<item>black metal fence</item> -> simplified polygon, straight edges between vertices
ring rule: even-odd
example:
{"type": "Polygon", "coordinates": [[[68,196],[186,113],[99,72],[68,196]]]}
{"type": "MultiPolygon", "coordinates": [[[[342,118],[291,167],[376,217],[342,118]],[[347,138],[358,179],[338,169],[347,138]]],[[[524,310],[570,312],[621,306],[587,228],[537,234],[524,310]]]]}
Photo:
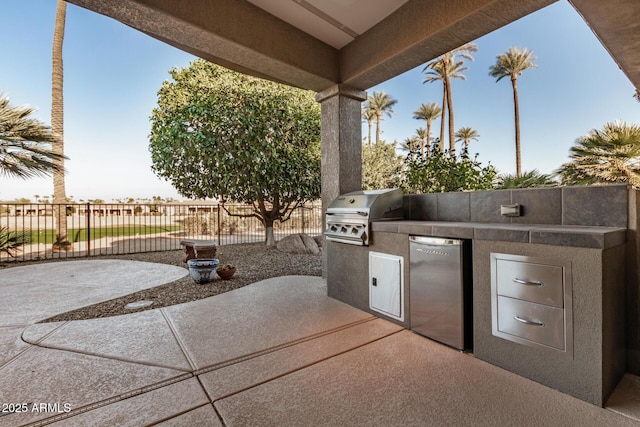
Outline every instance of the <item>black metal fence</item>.
{"type": "MultiPolygon", "coordinates": [[[[232,214],[251,214],[252,206],[243,204],[129,204],[68,204],[64,205],[44,204],[5,204],[0,204],[0,237],[10,237],[22,243],[13,254],[0,250],[0,261],[22,261],[85,256],[122,254],[180,249],[180,241],[184,239],[198,239],[215,240],[218,245],[238,243],[260,242],[265,240],[265,227],[256,217],[239,217],[232,214]],[[67,238],[71,245],[67,250],[53,250],[56,239],[55,210],[66,210],[67,238]]],[[[288,221],[274,223],[274,234],[276,241],[289,234],[300,233],[315,235],[322,233],[322,215],[320,202],[297,207],[288,221]]]]}

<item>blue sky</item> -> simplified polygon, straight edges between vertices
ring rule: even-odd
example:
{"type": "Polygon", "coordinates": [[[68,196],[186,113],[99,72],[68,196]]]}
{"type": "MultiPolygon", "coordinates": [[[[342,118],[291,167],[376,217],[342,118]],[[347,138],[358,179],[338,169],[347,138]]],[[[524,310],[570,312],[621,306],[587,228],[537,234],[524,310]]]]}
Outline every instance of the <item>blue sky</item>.
{"type": "MultiPolygon", "coordinates": [[[[567,160],[568,151],[578,137],[610,121],[619,120],[640,123],[640,104],[633,99],[634,88],[574,9],[564,0],[476,40],[478,51],[467,65],[466,80],[455,80],[452,85],[456,128],[467,126],[477,130],[481,137],[469,147],[483,164],[490,162],[502,173],[514,173],[515,167],[512,91],[508,78],[497,83],[487,73],[496,56],[514,45],[531,49],[537,57],[537,69],[526,71],[517,82],[520,95],[523,169],[550,173],[567,160]]],[[[170,185],[153,175],[148,149],[149,117],[156,104],[156,93],[171,68],[186,66],[194,57],[162,43],[113,20],[68,4],[64,46],[65,98],[65,151],[67,155],[67,194],[77,201],[100,198],[108,202],[115,198],[149,198],[153,196],[181,198],[170,185]]],[[[36,117],[50,124],[51,46],[56,4],[55,0],[0,0],[0,52],[3,62],[0,72],[0,91],[11,98],[13,104],[38,107],[36,117]]],[[[421,66],[369,90],[383,90],[398,100],[393,117],[384,119],[382,138],[389,142],[410,137],[424,122],[412,119],[412,114],[421,103],[441,102],[442,88],[440,83],[422,84],[421,66]]],[[[50,178],[23,181],[0,176],[0,200],[49,195],[53,192],[50,178]]],[[[440,127],[437,123],[432,130],[437,136],[440,127]]]]}

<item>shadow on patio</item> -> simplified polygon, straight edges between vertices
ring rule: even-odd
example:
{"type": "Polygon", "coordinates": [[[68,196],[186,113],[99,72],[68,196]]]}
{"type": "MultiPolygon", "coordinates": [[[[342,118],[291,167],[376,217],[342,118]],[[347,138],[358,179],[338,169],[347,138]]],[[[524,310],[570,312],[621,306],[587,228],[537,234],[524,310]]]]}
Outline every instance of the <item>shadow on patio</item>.
{"type": "MultiPolygon", "coordinates": [[[[113,425],[124,426],[163,425],[241,426],[254,425],[501,425],[637,425],[637,421],[576,399],[419,336],[396,325],[327,297],[325,282],[319,277],[289,276],[264,281],[208,299],[118,317],[0,328],[4,351],[0,353],[0,396],[3,404],[25,404],[26,412],[2,413],[0,426],[33,425],[113,425]]],[[[625,408],[624,396],[619,395],[617,407],[625,408]]],[[[633,378],[625,378],[625,387],[634,387],[633,378]]]]}

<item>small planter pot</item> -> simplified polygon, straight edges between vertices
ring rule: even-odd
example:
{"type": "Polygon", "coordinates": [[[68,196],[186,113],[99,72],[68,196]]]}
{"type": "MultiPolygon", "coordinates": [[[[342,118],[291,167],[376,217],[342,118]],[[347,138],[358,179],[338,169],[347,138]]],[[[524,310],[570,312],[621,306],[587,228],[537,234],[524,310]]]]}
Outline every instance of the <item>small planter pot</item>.
{"type": "Polygon", "coordinates": [[[187,262],[189,269],[190,275],[197,284],[205,284],[210,282],[214,280],[217,268],[219,264],[219,259],[191,259],[187,262]]]}
{"type": "Polygon", "coordinates": [[[227,264],[227,265],[219,267],[217,270],[217,273],[220,278],[224,280],[228,280],[232,278],[236,271],[236,267],[227,264]]]}

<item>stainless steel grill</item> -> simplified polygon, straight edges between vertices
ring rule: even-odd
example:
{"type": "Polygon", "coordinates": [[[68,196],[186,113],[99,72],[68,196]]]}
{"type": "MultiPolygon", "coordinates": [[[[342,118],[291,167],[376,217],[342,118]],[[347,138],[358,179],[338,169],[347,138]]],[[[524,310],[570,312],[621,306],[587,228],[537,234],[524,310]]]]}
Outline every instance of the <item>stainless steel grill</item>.
{"type": "Polygon", "coordinates": [[[326,211],[325,235],[327,240],[350,244],[368,246],[370,238],[370,223],[374,220],[381,220],[402,219],[402,192],[398,189],[386,189],[382,190],[357,191],[341,195],[334,200],[326,211]]]}

